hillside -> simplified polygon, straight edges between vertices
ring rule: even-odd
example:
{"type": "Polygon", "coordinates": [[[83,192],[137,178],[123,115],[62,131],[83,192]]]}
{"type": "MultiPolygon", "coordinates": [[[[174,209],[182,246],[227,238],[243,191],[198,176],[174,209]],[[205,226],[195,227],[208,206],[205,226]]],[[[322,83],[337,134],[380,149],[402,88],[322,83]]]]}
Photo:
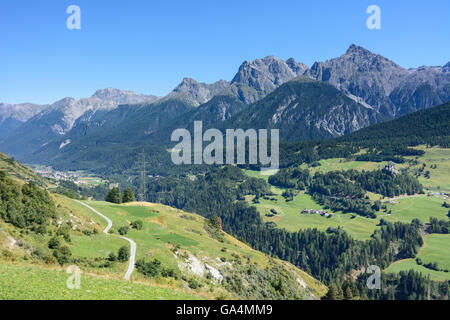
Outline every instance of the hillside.
{"type": "Polygon", "coordinates": [[[0,171],[3,171],[17,181],[23,183],[26,181],[33,181],[40,185],[46,185],[48,182],[41,177],[35,174],[33,170],[26,166],[25,166],[12,158],[7,157],[6,155],[0,152],[0,171]]]}
{"type": "Polygon", "coordinates": [[[62,195],[50,194],[36,186],[16,182],[3,175],[0,179],[1,202],[0,231],[0,260],[2,265],[0,275],[0,299],[32,299],[38,296],[48,299],[149,299],[222,298],[245,299],[317,299],[326,293],[326,287],[303,271],[286,262],[272,258],[251,248],[222,231],[220,226],[195,214],[189,213],[159,204],[145,203],[132,203],[120,205],[103,202],[90,201],[86,203],[111,219],[113,225],[109,235],[101,232],[106,225],[106,220],[85,206],[62,195]],[[131,276],[131,282],[122,280],[128,265],[128,258],[122,259],[121,247],[129,248],[129,243],[118,236],[118,231],[137,244],[136,266],[131,276]],[[70,265],[77,265],[83,273],[81,283],[82,291],[72,291],[64,287],[67,279],[63,272],[70,265]],[[125,288],[126,293],[122,296],[103,294],[102,288],[125,288]],[[28,282],[27,291],[20,290],[17,286],[28,282]],[[130,224],[139,220],[142,226],[134,229],[130,224]],[[17,281],[11,282],[10,274],[18,274],[17,281]],[[49,282],[48,279],[59,279],[61,282],[49,282]]]}
{"type": "Polygon", "coordinates": [[[282,85],[267,96],[231,118],[224,126],[229,127],[280,129],[280,138],[284,141],[299,141],[324,139],[343,135],[357,130],[377,122],[382,121],[383,117],[376,111],[357,103],[330,85],[303,77],[301,77],[282,85]]]}
{"type": "Polygon", "coordinates": [[[388,142],[393,143],[396,141],[408,144],[414,143],[417,144],[426,143],[430,144],[441,143],[447,145],[450,138],[450,130],[449,126],[450,120],[450,103],[446,103],[432,108],[421,110],[391,121],[379,124],[376,124],[353,133],[339,139],[336,141],[363,142],[376,141],[381,143],[388,142]]]}

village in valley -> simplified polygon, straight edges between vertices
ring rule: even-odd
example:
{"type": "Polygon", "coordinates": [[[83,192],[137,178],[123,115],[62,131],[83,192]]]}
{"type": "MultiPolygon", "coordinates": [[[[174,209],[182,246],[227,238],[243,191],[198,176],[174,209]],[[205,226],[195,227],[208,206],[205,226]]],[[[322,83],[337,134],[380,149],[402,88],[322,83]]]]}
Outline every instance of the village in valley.
{"type": "Polygon", "coordinates": [[[81,171],[60,171],[56,170],[51,167],[43,166],[31,166],[34,172],[43,177],[57,181],[57,182],[62,181],[71,181],[77,185],[92,186],[101,185],[99,184],[109,183],[106,181],[101,178],[92,176],[81,171]]]}

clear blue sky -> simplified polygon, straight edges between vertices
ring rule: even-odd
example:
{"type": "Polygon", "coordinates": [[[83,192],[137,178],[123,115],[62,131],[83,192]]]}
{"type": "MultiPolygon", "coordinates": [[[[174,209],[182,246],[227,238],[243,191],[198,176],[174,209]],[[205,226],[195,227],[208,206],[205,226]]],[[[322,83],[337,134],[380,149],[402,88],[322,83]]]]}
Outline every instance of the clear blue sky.
{"type": "Polygon", "coordinates": [[[422,65],[442,65],[450,61],[450,0],[415,1],[391,0],[199,0],[109,0],[39,0],[0,0],[0,101],[11,103],[31,102],[50,103],[67,96],[78,98],[92,95],[96,89],[110,87],[132,90],[141,93],[165,95],[187,76],[203,82],[213,82],[219,79],[231,80],[242,62],[271,54],[284,59],[291,57],[308,64],[342,55],[352,42],[385,56],[405,67],[416,67],[422,65]],[[81,30],[67,30],[66,25],[66,7],[76,3],[81,9],[81,30]],[[371,3],[381,7],[382,30],[368,30],[366,9],[371,3]]]}

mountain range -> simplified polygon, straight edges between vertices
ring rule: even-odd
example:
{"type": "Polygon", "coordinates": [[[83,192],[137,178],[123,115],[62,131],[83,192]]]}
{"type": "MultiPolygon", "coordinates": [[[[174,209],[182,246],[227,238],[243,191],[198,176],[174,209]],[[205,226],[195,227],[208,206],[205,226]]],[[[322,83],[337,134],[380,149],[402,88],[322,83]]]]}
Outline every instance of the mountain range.
{"type": "Polygon", "coordinates": [[[202,120],[208,127],[279,128],[282,140],[299,141],[330,138],[343,135],[370,125],[441,104],[450,100],[450,62],[441,67],[421,67],[413,69],[406,69],[382,56],[352,44],[346,53],[337,58],[313,64],[311,68],[291,58],[285,61],[272,56],[242,63],[232,81],[220,80],[212,84],[201,83],[186,77],[174,90],[164,97],[146,95],[110,88],[97,91],[92,97],[78,100],[66,98],[49,105],[38,105],[28,104],[16,105],[0,104],[0,150],[25,162],[54,164],[57,159],[72,157],[76,154],[78,159],[93,153],[100,146],[110,145],[111,152],[117,152],[117,148],[153,144],[167,144],[172,129],[182,127],[191,127],[193,120],[202,120]]]}

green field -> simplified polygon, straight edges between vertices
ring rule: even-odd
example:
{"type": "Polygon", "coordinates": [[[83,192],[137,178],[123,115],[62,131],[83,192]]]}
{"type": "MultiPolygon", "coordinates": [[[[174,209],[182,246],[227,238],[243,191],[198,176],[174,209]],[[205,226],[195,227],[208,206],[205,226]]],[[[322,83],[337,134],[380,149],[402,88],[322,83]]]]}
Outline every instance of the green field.
{"type": "Polygon", "coordinates": [[[410,222],[416,218],[424,222],[429,222],[429,217],[434,217],[443,220],[448,219],[447,217],[448,209],[441,207],[444,201],[442,197],[438,196],[431,196],[422,195],[418,196],[394,200],[395,204],[387,204],[388,209],[392,210],[392,214],[389,216],[383,216],[383,214],[379,214],[379,217],[381,217],[388,221],[395,222],[395,221],[406,222],[410,222]]]}
{"type": "Polygon", "coordinates": [[[164,265],[176,268],[177,262],[173,254],[170,250],[172,245],[177,245],[197,256],[205,256],[215,259],[218,257],[223,257],[228,260],[232,260],[232,253],[236,253],[242,256],[251,252],[253,258],[262,266],[266,260],[264,255],[250,249],[246,246],[235,241],[230,240],[234,238],[229,237],[229,243],[222,243],[211,238],[203,227],[205,222],[203,218],[192,214],[185,213],[179,210],[159,204],[138,206],[116,205],[105,202],[87,201],[86,203],[107,216],[113,221],[113,227],[116,231],[120,226],[128,225],[131,221],[141,220],[145,223],[142,231],[130,230],[127,236],[135,241],[137,245],[137,259],[147,256],[156,257],[162,261],[164,265]],[[220,251],[223,247],[227,248],[226,252],[220,251]]]}
{"type": "Polygon", "coordinates": [[[377,219],[366,218],[355,214],[336,212],[332,218],[323,217],[317,214],[302,214],[302,209],[324,209],[307,194],[301,192],[296,196],[293,201],[287,202],[281,195],[282,190],[272,186],[272,191],[277,195],[270,197],[278,200],[276,201],[260,198],[260,204],[254,204],[250,201],[254,197],[247,197],[248,202],[257,208],[261,214],[264,221],[270,221],[276,223],[279,227],[291,231],[298,231],[299,229],[314,228],[325,231],[329,227],[337,228],[341,227],[357,240],[365,240],[369,238],[378,227],[380,219],[384,219],[391,222],[410,222],[416,218],[424,222],[429,222],[430,217],[435,217],[439,219],[447,219],[447,215],[448,209],[442,207],[443,199],[439,196],[431,196],[421,195],[416,197],[395,199],[395,204],[386,203],[388,209],[393,213],[389,215],[385,212],[377,212],[377,219]],[[275,210],[279,213],[272,217],[267,217],[266,214],[270,213],[270,208],[275,210]]]}
{"type": "MultiPolygon", "coordinates": [[[[372,162],[347,160],[343,158],[333,158],[331,159],[324,159],[319,161],[320,166],[314,167],[309,167],[311,174],[313,174],[318,171],[323,172],[327,172],[339,170],[348,170],[353,169],[363,171],[361,170],[369,171],[373,170],[382,169],[388,162],[372,162]]],[[[299,167],[303,169],[308,169],[308,164],[303,164],[299,167]]]]}
{"type": "Polygon", "coordinates": [[[90,237],[86,236],[73,236],[72,239],[73,244],[72,251],[74,257],[87,257],[89,258],[102,257],[106,258],[112,252],[117,252],[120,247],[129,244],[126,240],[119,238],[115,237],[111,237],[105,234],[101,233],[90,237]]]}
{"type": "Polygon", "coordinates": [[[202,297],[171,288],[152,286],[109,278],[81,274],[80,289],[76,289],[72,290],[68,289],[66,283],[70,275],[63,270],[57,270],[47,269],[36,266],[25,266],[0,264],[0,300],[84,300],[182,300],[186,299],[190,300],[202,299],[202,297]]]}
{"type": "Polygon", "coordinates": [[[351,213],[343,214],[339,212],[334,214],[334,216],[329,218],[321,216],[318,214],[302,214],[303,209],[323,209],[320,205],[313,201],[311,197],[303,192],[299,193],[293,201],[287,202],[280,194],[282,190],[272,187],[272,189],[277,195],[269,198],[276,198],[277,201],[261,199],[259,204],[253,204],[260,212],[265,222],[270,221],[276,223],[280,228],[284,228],[289,231],[298,231],[299,229],[316,228],[325,232],[328,227],[336,228],[340,226],[356,239],[361,240],[368,239],[375,229],[378,221],[374,219],[365,218],[351,213]],[[265,215],[270,212],[270,208],[275,210],[279,213],[271,218],[265,215]]]}
{"type": "MultiPolygon", "coordinates": [[[[438,268],[450,270],[450,257],[448,253],[450,246],[450,235],[436,234],[431,234],[424,237],[424,245],[420,250],[417,256],[421,259],[423,263],[438,262],[438,268]]],[[[426,268],[422,265],[418,265],[414,259],[407,259],[398,261],[385,270],[388,272],[394,273],[411,269],[418,271],[425,275],[430,275],[431,279],[439,281],[450,280],[450,272],[437,271],[426,268]]]]}
{"type": "MultiPolygon", "coordinates": [[[[422,183],[425,188],[430,190],[437,191],[441,191],[450,192],[450,148],[438,148],[440,147],[427,148],[424,146],[420,146],[415,149],[424,150],[425,152],[424,156],[418,158],[419,164],[415,166],[409,167],[412,169],[421,167],[424,162],[426,164],[425,171],[430,171],[430,178],[428,179],[423,176],[419,177],[419,181],[422,183]],[[429,167],[432,165],[436,165],[437,167],[432,169],[429,167]]],[[[406,157],[412,159],[417,159],[414,157],[406,157]]]]}
{"type": "MultiPolygon", "coordinates": [[[[374,232],[381,218],[393,222],[399,221],[404,222],[410,222],[417,217],[423,222],[429,222],[429,217],[435,217],[439,219],[447,219],[446,215],[449,210],[442,207],[443,197],[438,195],[430,196],[423,195],[416,197],[395,199],[393,204],[385,203],[392,212],[391,216],[384,212],[378,212],[378,219],[369,219],[350,213],[344,214],[337,212],[330,219],[316,214],[301,214],[302,209],[323,209],[320,205],[316,204],[311,197],[303,192],[299,193],[292,202],[286,202],[281,194],[284,190],[272,187],[275,197],[277,201],[261,199],[259,204],[253,204],[260,212],[264,220],[275,222],[280,228],[284,228],[290,231],[297,231],[301,228],[317,228],[324,231],[329,227],[335,228],[340,226],[356,239],[365,240],[374,232]],[[265,216],[272,208],[279,213],[272,217],[265,216]]],[[[436,191],[450,190],[450,150],[436,147],[430,149],[420,145],[417,149],[425,150],[425,155],[417,159],[420,164],[412,166],[408,163],[398,166],[398,168],[407,168],[411,172],[420,167],[424,163],[428,164],[425,170],[430,170],[430,179],[425,179],[422,175],[419,179],[424,187],[436,191]],[[430,165],[437,165],[437,169],[430,169],[430,165]]],[[[351,169],[368,171],[382,169],[387,162],[367,162],[347,160],[342,158],[319,160],[321,165],[316,167],[310,167],[306,164],[299,166],[304,169],[309,168],[311,175],[318,171],[325,172],[337,170],[347,170],[351,169]]],[[[263,176],[259,171],[243,170],[249,176],[268,180],[268,176],[263,176]]],[[[372,201],[380,199],[384,201],[382,196],[368,191],[367,194],[372,201]]],[[[251,204],[252,197],[246,198],[251,204]]],[[[411,159],[416,157],[407,157],[411,159]]]]}

